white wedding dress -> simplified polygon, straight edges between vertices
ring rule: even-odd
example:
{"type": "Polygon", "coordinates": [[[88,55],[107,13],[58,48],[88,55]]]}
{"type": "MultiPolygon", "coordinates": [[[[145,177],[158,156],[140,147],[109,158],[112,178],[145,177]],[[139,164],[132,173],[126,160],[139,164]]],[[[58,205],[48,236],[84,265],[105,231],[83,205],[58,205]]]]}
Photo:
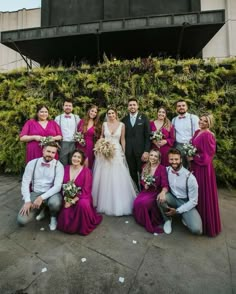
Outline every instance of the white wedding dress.
{"type": "Polygon", "coordinates": [[[115,155],[113,159],[109,160],[105,159],[103,156],[99,155],[96,157],[94,166],[93,175],[93,180],[92,193],[94,202],[94,206],[96,207],[98,212],[116,216],[128,215],[132,213],[133,206],[133,202],[137,194],[135,186],[130,176],[124,153],[121,146],[120,142],[122,127],[123,123],[120,123],[114,134],[111,134],[108,127],[107,122],[104,122],[104,137],[115,145],[115,155]]]}

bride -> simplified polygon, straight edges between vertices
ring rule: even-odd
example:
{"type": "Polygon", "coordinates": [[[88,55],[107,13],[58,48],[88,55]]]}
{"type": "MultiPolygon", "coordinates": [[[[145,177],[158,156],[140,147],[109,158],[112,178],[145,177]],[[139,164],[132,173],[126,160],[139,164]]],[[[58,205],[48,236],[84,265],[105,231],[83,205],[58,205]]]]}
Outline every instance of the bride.
{"type": "Polygon", "coordinates": [[[116,109],[111,107],[107,111],[107,122],[103,122],[101,138],[104,138],[114,144],[115,148],[115,154],[113,158],[109,160],[101,155],[97,155],[96,157],[93,174],[93,182],[92,193],[94,201],[94,206],[97,207],[97,211],[109,215],[119,216],[132,214],[133,202],[136,196],[136,189],[129,172],[124,153],[125,147],[125,127],[123,123],[118,121],[116,109]]]}

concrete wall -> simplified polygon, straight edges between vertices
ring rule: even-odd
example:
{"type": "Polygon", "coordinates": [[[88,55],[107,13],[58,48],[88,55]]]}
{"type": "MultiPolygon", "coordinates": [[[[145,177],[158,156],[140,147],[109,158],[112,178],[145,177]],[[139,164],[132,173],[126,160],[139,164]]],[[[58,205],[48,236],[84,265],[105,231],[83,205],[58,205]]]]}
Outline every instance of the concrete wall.
{"type": "MultiPolygon", "coordinates": [[[[0,31],[5,31],[10,30],[27,28],[36,27],[40,27],[41,23],[41,11],[38,7],[38,9],[32,9],[28,10],[24,9],[18,11],[12,12],[0,12],[0,31]]],[[[2,72],[22,67],[26,67],[26,63],[23,60],[20,54],[15,51],[10,49],[4,45],[0,44],[0,71],[2,72]]]]}
{"type": "Polygon", "coordinates": [[[236,40],[235,36],[236,36],[236,0],[201,0],[201,11],[219,9],[225,9],[225,20],[226,18],[225,24],[221,29],[209,42],[203,49],[203,58],[209,58],[214,57],[219,60],[229,57],[233,57],[236,56],[236,40]]]}

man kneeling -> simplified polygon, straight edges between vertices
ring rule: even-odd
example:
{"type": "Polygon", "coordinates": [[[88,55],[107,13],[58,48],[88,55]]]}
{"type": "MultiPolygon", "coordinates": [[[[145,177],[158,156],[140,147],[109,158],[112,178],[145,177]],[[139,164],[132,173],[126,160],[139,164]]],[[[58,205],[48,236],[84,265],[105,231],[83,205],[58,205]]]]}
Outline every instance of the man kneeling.
{"type": "Polygon", "coordinates": [[[198,212],[195,207],[198,202],[198,185],[196,179],[193,174],[186,169],[182,165],[182,161],[181,154],[179,150],[174,148],[169,150],[168,155],[169,163],[171,166],[167,167],[167,171],[170,193],[162,194],[161,193],[157,199],[159,201],[157,202],[165,222],[163,229],[166,234],[170,234],[172,231],[172,217],[176,214],[181,214],[183,224],[194,234],[202,235],[202,221],[200,216],[198,212]]]}
{"type": "Polygon", "coordinates": [[[22,181],[21,192],[25,203],[18,214],[17,219],[18,224],[22,226],[34,219],[35,215],[37,220],[43,219],[45,215],[45,206],[49,207],[51,218],[49,226],[51,230],[55,230],[57,226],[57,221],[56,217],[62,205],[62,197],[60,193],[64,174],[64,169],[62,164],[54,158],[57,152],[58,146],[56,142],[48,142],[43,149],[43,157],[31,160],[26,166],[22,181]],[[37,216],[38,211],[41,211],[37,216]]]}

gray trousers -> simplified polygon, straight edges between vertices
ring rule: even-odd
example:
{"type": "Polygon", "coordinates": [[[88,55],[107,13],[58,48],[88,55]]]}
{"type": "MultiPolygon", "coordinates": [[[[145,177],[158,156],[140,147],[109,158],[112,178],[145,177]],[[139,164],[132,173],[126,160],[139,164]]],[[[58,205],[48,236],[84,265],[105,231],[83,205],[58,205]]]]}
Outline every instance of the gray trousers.
{"type": "Polygon", "coordinates": [[[71,156],[73,152],[75,149],[75,142],[70,142],[62,141],[60,144],[61,148],[59,152],[59,159],[64,166],[70,164],[71,164],[71,156]]]}
{"type": "MultiPolygon", "coordinates": [[[[50,215],[56,217],[60,210],[62,205],[62,197],[60,193],[56,193],[47,199],[43,202],[42,207],[45,205],[49,207],[50,215]]],[[[40,211],[37,209],[31,209],[29,215],[21,215],[19,211],[17,218],[17,223],[20,225],[24,225],[32,221],[38,213],[40,211]]],[[[31,192],[30,196],[31,198],[31,202],[34,202],[37,197],[43,194],[43,192],[31,192]]]]}
{"type": "MultiPolygon", "coordinates": [[[[194,208],[189,211],[182,213],[182,217],[188,228],[193,234],[201,235],[202,233],[202,221],[198,211],[194,208]]],[[[166,211],[166,204],[171,207],[173,208],[177,208],[179,207],[188,201],[188,199],[179,199],[170,193],[166,193],[166,202],[162,203],[158,203],[158,206],[160,210],[164,220],[165,221],[172,219],[166,215],[165,213],[166,211]]]]}

